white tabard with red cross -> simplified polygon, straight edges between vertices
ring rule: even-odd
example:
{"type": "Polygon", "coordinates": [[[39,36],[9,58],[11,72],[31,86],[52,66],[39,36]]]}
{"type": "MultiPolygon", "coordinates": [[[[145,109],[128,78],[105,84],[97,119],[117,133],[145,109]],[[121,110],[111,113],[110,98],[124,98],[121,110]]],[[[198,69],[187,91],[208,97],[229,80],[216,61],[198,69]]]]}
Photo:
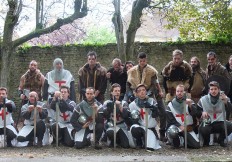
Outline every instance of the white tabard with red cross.
{"type": "MultiPolygon", "coordinates": [[[[178,113],[174,107],[173,108],[172,102],[169,102],[168,106],[170,109],[173,115],[176,119],[178,123],[180,123],[183,127],[184,125],[184,113],[178,113]]],[[[186,115],[187,125],[192,125],[193,123],[193,119],[188,110],[188,105],[186,105],[186,115]]]]}
{"type": "Polygon", "coordinates": [[[74,79],[71,73],[67,70],[63,69],[63,78],[60,80],[54,80],[52,76],[52,75],[54,72],[55,71],[48,72],[46,76],[46,78],[48,81],[49,86],[48,89],[48,93],[49,93],[53,94],[56,90],[57,92],[61,86],[64,85],[70,88],[70,84],[72,80],[73,81],[74,79]]]}
{"type": "Polygon", "coordinates": [[[0,113],[0,128],[3,128],[4,126],[4,121],[6,118],[6,125],[11,125],[11,116],[9,112],[7,112],[7,107],[6,110],[6,117],[4,117],[4,110],[5,109],[1,108],[0,113]]]}
{"type": "MultiPolygon", "coordinates": [[[[146,125],[145,122],[145,108],[139,108],[134,101],[129,105],[129,107],[131,112],[134,110],[136,110],[140,112],[140,119],[139,121],[140,125],[144,126],[146,125]]],[[[157,123],[155,118],[152,118],[152,113],[150,109],[148,108],[146,108],[148,112],[148,128],[152,128],[156,127],[157,123]]]]}

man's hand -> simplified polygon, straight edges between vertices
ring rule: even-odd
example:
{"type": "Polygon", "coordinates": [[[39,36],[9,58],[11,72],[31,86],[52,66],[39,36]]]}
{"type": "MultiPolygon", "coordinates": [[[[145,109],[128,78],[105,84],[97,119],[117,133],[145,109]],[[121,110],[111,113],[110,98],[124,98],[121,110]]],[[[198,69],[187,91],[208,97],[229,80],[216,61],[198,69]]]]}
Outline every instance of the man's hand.
{"type": "Polygon", "coordinates": [[[205,119],[209,117],[209,114],[206,112],[202,112],[202,118],[205,119]]]}
{"type": "Polygon", "coordinates": [[[60,91],[55,91],[53,99],[55,102],[57,97],[59,99],[61,100],[62,99],[62,95],[60,91]]]}
{"type": "Polygon", "coordinates": [[[35,109],[34,105],[29,105],[28,107],[28,111],[31,112],[35,109]]]}
{"type": "Polygon", "coordinates": [[[36,107],[39,113],[42,113],[42,106],[39,105],[36,107]]]}
{"type": "Polygon", "coordinates": [[[190,108],[192,104],[192,100],[190,99],[186,99],[186,103],[190,108]]]}
{"type": "Polygon", "coordinates": [[[228,100],[228,97],[224,94],[226,93],[222,93],[221,92],[220,97],[224,104],[227,104],[228,100]]]}
{"type": "Polygon", "coordinates": [[[159,95],[162,99],[164,97],[164,93],[161,91],[159,91],[159,95]]]}
{"type": "Polygon", "coordinates": [[[184,126],[179,126],[180,132],[183,132],[184,130],[184,126]]]}
{"type": "Polygon", "coordinates": [[[26,98],[27,97],[23,94],[20,95],[21,100],[25,100],[26,98]]]}
{"type": "Polygon", "coordinates": [[[84,129],[88,127],[89,127],[90,123],[90,121],[86,122],[82,127],[84,129]]]}

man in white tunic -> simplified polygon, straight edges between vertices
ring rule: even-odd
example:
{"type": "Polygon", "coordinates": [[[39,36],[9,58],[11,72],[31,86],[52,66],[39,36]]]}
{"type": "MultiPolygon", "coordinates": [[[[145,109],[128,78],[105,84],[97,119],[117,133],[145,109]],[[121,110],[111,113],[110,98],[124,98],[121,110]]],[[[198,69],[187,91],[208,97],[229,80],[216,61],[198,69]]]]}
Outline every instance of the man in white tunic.
{"type": "Polygon", "coordinates": [[[39,101],[38,100],[38,96],[36,92],[34,91],[33,91],[29,93],[29,99],[28,103],[22,106],[21,110],[21,114],[24,119],[24,126],[20,131],[17,138],[18,141],[21,142],[29,141],[28,146],[32,146],[33,144],[33,139],[34,141],[36,140],[32,138],[34,137],[34,120],[36,120],[36,132],[37,142],[37,146],[40,147],[42,146],[42,142],[46,128],[44,120],[47,116],[48,114],[47,109],[43,106],[45,106],[43,102],[39,101]],[[36,115],[35,113],[36,111],[36,115]]]}
{"type": "Polygon", "coordinates": [[[6,120],[6,135],[7,137],[5,142],[7,142],[7,147],[12,147],[12,145],[11,141],[15,138],[17,137],[17,132],[15,128],[12,125],[14,122],[12,118],[12,112],[15,111],[16,107],[13,101],[7,99],[7,89],[3,87],[0,87],[0,135],[4,135],[4,120],[6,120]],[[4,105],[6,109],[6,116],[4,116],[4,105]]]}
{"type": "MultiPolygon", "coordinates": [[[[72,126],[70,122],[70,119],[72,115],[73,111],[76,106],[76,104],[75,102],[70,100],[69,98],[69,94],[70,92],[68,87],[66,86],[61,86],[60,91],[56,91],[54,95],[53,99],[51,103],[51,109],[53,109],[57,114],[58,112],[58,126],[59,144],[60,142],[63,144],[70,147],[74,146],[74,141],[72,136],[71,133],[74,128],[72,126]],[[56,111],[56,105],[58,101],[59,109],[57,113],[56,111]]],[[[55,139],[56,137],[56,123],[53,123],[52,126],[52,132],[55,139]]]]}
{"type": "Polygon", "coordinates": [[[86,95],[85,93],[86,98],[80,103],[77,106],[74,110],[70,121],[76,132],[75,135],[75,146],[78,150],[85,147],[91,145],[91,133],[94,133],[95,130],[95,137],[93,137],[95,144],[95,149],[101,149],[101,146],[99,145],[99,141],[102,135],[103,131],[104,125],[103,126],[102,104],[95,99],[95,95],[94,94],[95,92],[93,87],[90,87],[86,88],[86,95]],[[94,120],[95,118],[95,122],[94,124],[94,120]]]}
{"type": "Polygon", "coordinates": [[[133,113],[133,111],[138,111],[140,115],[138,119],[132,120],[132,124],[133,124],[130,129],[131,133],[134,138],[136,142],[136,146],[140,148],[146,147],[148,151],[149,150],[153,150],[161,148],[161,147],[157,138],[157,133],[155,129],[156,125],[157,127],[157,122],[155,118],[158,116],[158,112],[157,103],[153,98],[148,98],[146,95],[147,91],[145,85],[141,84],[140,84],[135,88],[136,96],[137,97],[129,106],[130,112],[133,113]],[[146,136],[146,124],[147,122],[148,127],[146,136]],[[147,112],[147,118],[148,120],[146,121],[146,110],[147,112]],[[144,140],[146,139],[147,141],[144,140]]]}
{"type": "Polygon", "coordinates": [[[194,102],[190,99],[186,99],[185,94],[185,89],[184,85],[180,84],[178,86],[177,84],[175,96],[172,100],[168,105],[166,112],[167,114],[167,136],[170,143],[176,148],[178,148],[184,144],[184,121],[185,117],[184,116],[184,109],[186,109],[186,113],[187,139],[187,146],[190,148],[200,148],[200,144],[199,139],[198,139],[194,130],[196,127],[194,124],[192,116],[196,116],[196,106],[194,102]]]}

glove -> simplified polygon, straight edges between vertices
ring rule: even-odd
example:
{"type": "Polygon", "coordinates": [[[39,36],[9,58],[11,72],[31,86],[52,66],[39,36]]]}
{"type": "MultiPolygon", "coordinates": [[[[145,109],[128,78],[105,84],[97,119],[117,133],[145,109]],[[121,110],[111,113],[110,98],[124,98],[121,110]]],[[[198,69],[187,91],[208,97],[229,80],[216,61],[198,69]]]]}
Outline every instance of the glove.
{"type": "Polygon", "coordinates": [[[132,95],[128,97],[129,99],[129,103],[133,102],[135,100],[135,96],[133,95],[132,95]]]}

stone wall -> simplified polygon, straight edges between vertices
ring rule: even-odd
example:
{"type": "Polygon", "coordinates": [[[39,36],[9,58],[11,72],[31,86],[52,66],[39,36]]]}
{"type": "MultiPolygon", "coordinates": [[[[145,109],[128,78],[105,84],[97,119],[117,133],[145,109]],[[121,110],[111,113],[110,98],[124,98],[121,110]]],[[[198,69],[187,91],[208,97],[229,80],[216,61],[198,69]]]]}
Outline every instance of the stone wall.
{"type": "MultiPolygon", "coordinates": [[[[47,48],[33,47],[26,51],[22,53],[22,52],[15,53],[13,58],[12,63],[9,67],[11,71],[11,77],[9,97],[15,100],[18,106],[19,104],[19,99],[17,95],[17,90],[19,82],[21,75],[25,73],[31,60],[36,60],[39,64],[39,68],[44,75],[49,71],[53,69],[52,64],[55,58],[59,57],[63,60],[64,64],[64,68],[70,70],[76,80],[76,88],[78,83],[78,72],[79,68],[85,64],[87,60],[86,54],[92,50],[96,51],[98,55],[98,60],[101,64],[107,68],[109,68],[113,59],[118,56],[116,55],[117,48],[115,44],[111,44],[101,47],[84,47],[72,46],[64,47],[66,46],[59,47],[47,48]]],[[[148,63],[156,67],[159,73],[165,65],[172,59],[172,50],[179,49],[183,51],[185,60],[189,61],[192,56],[196,56],[200,58],[201,62],[201,65],[205,68],[207,64],[206,55],[209,51],[213,51],[217,53],[219,61],[223,64],[227,63],[228,58],[232,53],[232,47],[230,43],[226,45],[222,44],[213,45],[208,42],[192,42],[184,44],[179,44],[169,45],[166,43],[136,43],[135,50],[136,51],[133,60],[136,64],[136,57],[139,52],[146,52],[148,55],[148,63]]]]}

